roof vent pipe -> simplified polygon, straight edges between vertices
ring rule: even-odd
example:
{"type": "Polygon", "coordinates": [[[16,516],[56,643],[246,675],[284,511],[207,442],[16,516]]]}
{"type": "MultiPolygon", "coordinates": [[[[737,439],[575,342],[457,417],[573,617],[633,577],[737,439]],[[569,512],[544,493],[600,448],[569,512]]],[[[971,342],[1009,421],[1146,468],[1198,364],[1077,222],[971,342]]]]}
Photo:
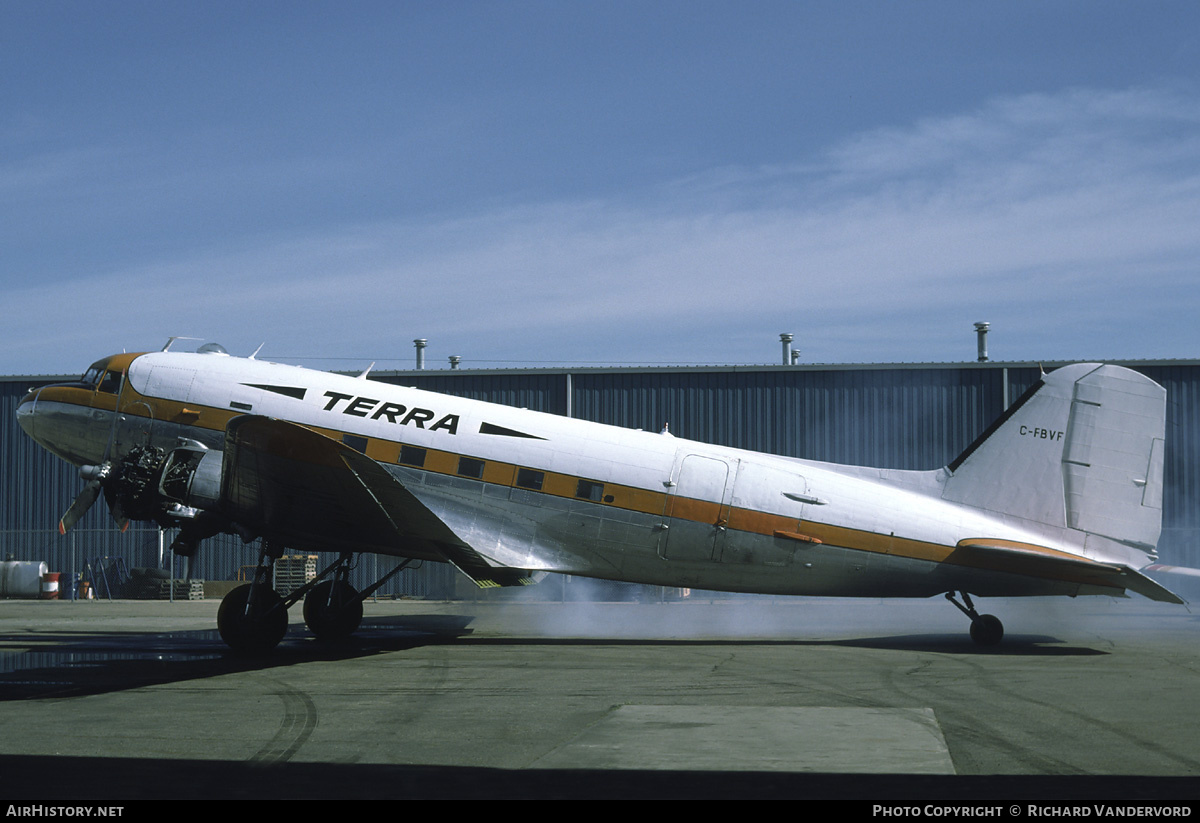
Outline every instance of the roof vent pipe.
{"type": "Polygon", "coordinates": [[[791,343],[793,339],[793,334],[789,333],[780,333],[780,339],[782,346],[782,364],[786,366],[792,363],[791,343]]]}
{"type": "Polygon", "coordinates": [[[423,338],[413,340],[416,351],[416,370],[424,370],[424,350],[427,344],[427,340],[423,338]]]}
{"type": "Polygon", "coordinates": [[[450,370],[457,370],[461,361],[461,356],[456,355],[450,355],[449,358],[450,370]]]}
{"type": "Polygon", "coordinates": [[[981,321],[974,324],[976,330],[977,338],[978,354],[977,358],[978,362],[987,362],[989,359],[987,349],[987,335],[990,323],[981,321]]]}

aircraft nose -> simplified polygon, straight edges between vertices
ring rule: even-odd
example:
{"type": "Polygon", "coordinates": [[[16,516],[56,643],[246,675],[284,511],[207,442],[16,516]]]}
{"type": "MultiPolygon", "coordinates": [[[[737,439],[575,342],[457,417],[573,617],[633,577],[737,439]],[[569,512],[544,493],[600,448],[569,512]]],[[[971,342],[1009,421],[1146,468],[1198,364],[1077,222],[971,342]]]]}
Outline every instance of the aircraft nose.
{"type": "Polygon", "coordinates": [[[36,439],[34,434],[35,428],[37,398],[42,389],[30,389],[27,393],[19,402],[16,409],[17,421],[21,428],[32,438],[36,439]]]}

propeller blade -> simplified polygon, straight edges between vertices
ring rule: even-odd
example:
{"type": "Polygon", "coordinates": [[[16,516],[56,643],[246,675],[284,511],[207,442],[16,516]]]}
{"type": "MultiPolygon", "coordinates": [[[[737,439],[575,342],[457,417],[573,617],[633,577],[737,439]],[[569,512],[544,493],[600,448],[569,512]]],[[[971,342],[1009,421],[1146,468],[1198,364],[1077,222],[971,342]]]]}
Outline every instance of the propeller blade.
{"type": "Polygon", "coordinates": [[[91,507],[99,495],[102,487],[100,479],[94,479],[88,482],[67,511],[60,520],[59,527],[59,535],[65,535],[91,507]]]}
{"type": "Polygon", "coordinates": [[[108,505],[109,511],[114,521],[118,526],[123,534],[129,528],[130,522],[124,513],[117,497],[109,488],[105,488],[105,498],[108,505]]]}

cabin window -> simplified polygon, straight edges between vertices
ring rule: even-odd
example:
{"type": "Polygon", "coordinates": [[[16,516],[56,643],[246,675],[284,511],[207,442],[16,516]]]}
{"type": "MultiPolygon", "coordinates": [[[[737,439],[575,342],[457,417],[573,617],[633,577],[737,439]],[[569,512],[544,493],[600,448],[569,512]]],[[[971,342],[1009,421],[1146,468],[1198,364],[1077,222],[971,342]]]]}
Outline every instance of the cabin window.
{"type": "Polygon", "coordinates": [[[427,454],[427,449],[402,444],[400,452],[399,461],[401,464],[419,467],[424,467],[427,454]]]}
{"type": "Polygon", "coordinates": [[[603,499],[603,484],[598,482],[580,479],[577,484],[576,497],[582,499],[599,502],[603,499]]]}
{"type": "Polygon", "coordinates": [[[81,382],[91,387],[97,386],[104,371],[103,365],[98,364],[94,364],[86,371],[81,378],[81,382]]]}
{"type": "Polygon", "coordinates": [[[482,479],[485,462],[474,458],[463,457],[459,459],[458,470],[458,475],[478,479],[482,479]]]}
{"type": "Polygon", "coordinates": [[[517,471],[516,485],[520,487],[535,490],[541,490],[544,482],[545,473],[540,471],[524,468],[522,468],[517,471]]]}
{"type": "Polygon", "coordinates": [[[343,443],[356,451],[365,454],[368,443],[368,438],[349,434],[344,434],[342,440],[343,443]]]}

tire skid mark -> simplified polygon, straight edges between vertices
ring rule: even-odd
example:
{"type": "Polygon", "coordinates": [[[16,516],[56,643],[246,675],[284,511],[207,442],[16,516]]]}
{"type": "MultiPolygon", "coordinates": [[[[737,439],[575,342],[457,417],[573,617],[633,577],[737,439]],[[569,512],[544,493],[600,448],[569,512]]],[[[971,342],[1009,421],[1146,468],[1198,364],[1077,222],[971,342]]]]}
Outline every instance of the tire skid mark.
{"type": "MultiPolygon", "coordinates": [[[[997,694],[1019,702],[1037,702],[997,684],[993,672],[974,661],[954,655],[938,655],[936,662],[952,663],[973,671],[968,681],[979,692],[968,695],[963,693],[964,677],[948,678],[946,683],[924,683],[916,690],[907,678],[915,672],[909,667],[906,671],[893,670],[888,677],[896,691],[912,695],[919,694],[933,706],[945,732],[951,756],[959,774],[977,773],[976,764],[981,760],[971,753],[978,748],[989,748],[1022,767],[1022,772],[1071,775],[1089,773],[1074,763],[1030,749],[1014,739],[1019,730],[1022,734],[1027,730],[1014,728],[1012,720],[1017,714],[1009,713],[1003,726],[978,712],[972,712],[961,704],[968,700],[993,706],[997,703],[991,696],[997,694]]],[[[934,659],[930,659],[920,674],[933,674],[934,659]]],[[[1042,703],[1043,708],[1055,709],[1054,705],[1042,703]]]]}
{"type": "MultiPolygon", "coordinates": [[[[1150,754],[1184,767],[1191,772],[1200,771],[1200,760],[1180,754],[1153,740],[1130,732],[1119,724],[1092,715],[1080,709],[1021,693],[996,673],[979,662],[950,655],[946,659],[974,671],[970,682],[986,694],[974,695],[973,700],[988,700],[985,695],[994,695],[1074,721],[1069,724],[1057,724],[1054,728],[1070,729],[1072,735],[1079,735],[1082,727],[1092,733],[1107,733],[1150,754]]],[[[1012,741],[1013,729],[1011,724],[1001,729],[980,715],[958,707],[965,696],[952,685],[923,684],[917,692],[926,695],[936,693],[942,697],[941,707],[934,710],[953,728],[955,736],[987,745],[1045,773],[1064,774],[1088,774],[1089,770],[1061,759],[1031,751],[1012,741]]],[[[915,691],[902,685],[910,671],[892,673],[891,679],[896,689],[911,694],[915,691]]],[[[1010,717],[1032,717],[1031,713],[1011,712],[1010,717]]],[[[1041,727],[1042,735],[1054,730],[1041,727]]]]}
{"type": "Polygon", "coordinates": [[[1171,762],[1184,766],[1192,773],[1200,771],[1200,760],[1173,751],[1158,742],[1128,731],[1121,725],[1086,713],[1082,710],[1018,694],[1002,682],[995,690],[1026,703],[1065,715],[1090,726],[1096,728],[1171,762]]]}
{"type": "MultiPolygon", "coordinates": [[[[837,659],[833,665],[822,669],[797,669],[791,660],[782,658],[777,665],[771,666],[758,660],[754,662],[755,672],[753,676],[756,683],[776,686],[779,694],[788,696],[787,705],[836,706],[863,708],[902,708],[925,707],[926,703],[917,702],[900,704],[893,700],[860,693],[869,688],[882,688],[885,684],[878,683],[873,686],[864,683],[849,688],[843,677],[844,670],[857,666],[852,661],[871,657],[871,653],[854,650],[839,649],[837,659]],[[810,699],[800,702],[794,699],[801,693],[810,699]]],[[[742,680],[748,676],[745,671],[738,670],[735,675],[742,680]]]]}
{"type": "Polygon", "coordinates": [[[270,693],[280,698],[283,704],[283,710],[279,728],[271,740],[250,758],[250,762],[265,764],[286,762],[290,760],[309,738],[318,724],[318,715],[314,702],[306,693],[285,684],[277,682],[270,693]]]}

